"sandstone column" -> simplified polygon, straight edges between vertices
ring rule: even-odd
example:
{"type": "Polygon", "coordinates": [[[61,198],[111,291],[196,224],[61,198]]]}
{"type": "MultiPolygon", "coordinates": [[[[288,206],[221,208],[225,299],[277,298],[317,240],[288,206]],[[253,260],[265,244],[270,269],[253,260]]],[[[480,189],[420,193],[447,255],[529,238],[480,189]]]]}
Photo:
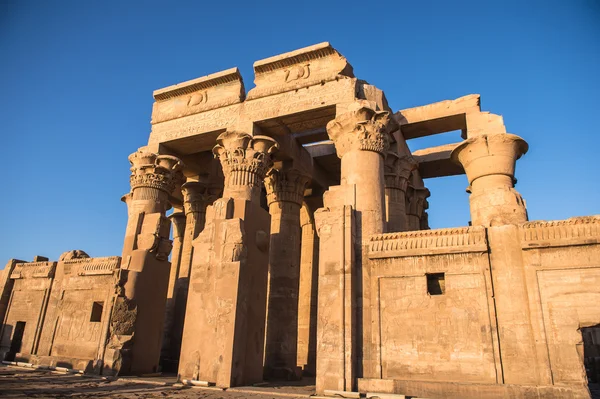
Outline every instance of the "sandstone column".
{"type": "Polygon", "coordinates": [[[185,214],[178,210],[169,215],[172,226],[173,247],[171,259],[171,265],[167,295],[167,299],[161,355],[161,364],[163,371],[172,368],[172,357],[170,353],[171,344],[170,339],[173,322],[175,304],[174,295],[174,291],[180,264],[183,237],[185,228],[185,214]]]}
{"type": "Polygon", "coordinates": [[[408,220],[406,210],[406,195],[408,180],[412,171],[417,168],[417,164],[409,156],[400,157],[394,152],[389,151],[385,161],[385,188],[386,210],[387,232],[399,232],[408,230],[408,220]]]}
{"type": "Polygon", "coordinates": [[[330,189],[324,196],[324,207],[315,213],[316,224],[320,239],[319,272],[319,304],[317,370],[317,392],[321,393],[326,389],[353,390],[358,375],[369,377],[374,374],[377,362],[375,358],[376,340],[372,335],[370,307],[371,280],[367,252],[369,235],[383,233],[386,225],[384,186],[384,157],[389,147],[391,132],[394,128],[388,112],[373,110],[367,101],[358,101],[348,107],[348,111],[339,115],[327,124],[327,131],[336,148],[337,155],[341,158],[341,185],[330,189]]]}
{"type": "Polygon", "coordinates": [[[129,217],[122,256],[120,290],[111,319],[110,338],[105,356],[105,367],[121,373],[151,373],[157,371],[160,354],[170,270],[168,257],[173,245],[170,239],[170,222],[165,215],[166,210],[171,207],[169,200],[170,195],[183,180],[181,160],[171,156],[158,155],[140,150],[129,157],[131,164],[131,192],[123,198],[127,204],[129,217]]]}
{"type": "Polygon", "coordinates": [[[473,225],[482,225],[486,226],[495,225],[513,224],[527,221],[527,214],[524,202],[521,196],[514,188],[515,179],[514,174],[516,161],[528,151],[528,145],[521,137],[511,134],[494,134],[477,136],[466,140],[453,150],[451,156],[454,161],[459,163],[464,167],[469,183],[471,217],[473,225]]]}
{"type": "Polygon", "coordinates": [[[268,315],[266,327],[265,374],[268,378],[276,378],[297,379],[301,377],[301,371],[297,366],[298,310],[298,298],[300,274],[301,231],[300,222],[300,210],[303,201],[305,188],[310,178],[297,170],[286,167],[280,170],[272,168],[265,180],[269,210],[271,217],[271,227],[269,259],[269,276],[268,315]]]}
{"type": "Polygon", "coordinates": [[[182,379],[209,381],[220,387],[227,387],[258,382],[262,380],[265,331],[265,323],[269,244],[270,218],[269,213],[260,207],[260,191],[266,174],[273,164],[271,155],[277,148],[277,143],[271,138],[263,136],[254,136],[234,131],[226,131],[217,138],[218,145],[212,150],[221,162],[225,179],[223,198],[216,200],[206,211],[206,227],[193,242],[194,249],[179,367],[179,374],[182,379]]]}
{"type": "Polygon", "coordinates": [[[174,290],[174,315],[170,335],[171,347],[170,354],[173,359],[178,359],[181,348],[181,343],[188,293],[189,279],[193,256],[193,241],[204,228],[207,206],[211,204],[216,198],[207,183],[194,181],[189,181],[182,185],[182,192],[184,200],[184,209],[186,221],[180,265],[174,290]]]}
{"type": "Polygon", "coordinates": [[[317,305],[319,237],[316,235],[314,223],[313,212],[306,203],[301,209],[300,221],[302,232],[300,266],[300,276],[298,310],[298,358],[297,363],[302,369],[304,375],[315,376],[316,348],[316,331],[317,305]]]}
{"type": "Polygon", "coordinates": [[[451,153],[452,160],[463,165],[469,182],[471,216],[473,225],[482,225],[487,227],[490,252],[490,259],[504,383],[533,385],[545,383],[537,359],[546,355],[536,356],[536,342],[530,320],[529,297],[526,281],[518,224],[527,221],[527,214],[524,201],[521,196],[514,188],[514,174],[516,161],[529,150],[527,143],[518,136],[510,134],[493,134],[472,137],[466,140],[451,153]]]}

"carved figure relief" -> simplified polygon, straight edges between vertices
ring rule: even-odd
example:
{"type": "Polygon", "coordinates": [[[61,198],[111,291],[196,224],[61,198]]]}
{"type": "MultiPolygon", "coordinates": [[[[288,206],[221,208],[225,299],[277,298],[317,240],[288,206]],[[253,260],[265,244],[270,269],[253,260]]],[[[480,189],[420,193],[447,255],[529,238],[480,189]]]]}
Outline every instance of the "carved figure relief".
{"type": "Polygon", "coordinates": [[[304,65],[296,65],[290,68],[285,70],[285,82],[288,83],[296,80],[303,79],[307,79],[310,75],[310,64],[306,64],[304,65]]]}

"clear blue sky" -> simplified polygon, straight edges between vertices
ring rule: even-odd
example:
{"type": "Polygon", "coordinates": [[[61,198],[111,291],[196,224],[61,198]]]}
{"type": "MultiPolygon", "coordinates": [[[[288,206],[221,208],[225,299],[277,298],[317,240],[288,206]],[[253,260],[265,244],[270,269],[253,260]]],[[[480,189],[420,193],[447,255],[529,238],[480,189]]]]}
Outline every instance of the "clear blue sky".
{"type": "MultiPolygon", "coordinates": [[[[558,219],[600,213],[600,2],[592,0],[536,1],[347,1],[343,2],[283,1],[274,2],[218,1],[170,2],[162,1],[0,1],[0,109],[4,172],[0,204],[3,214],[0,226],[0,264],[11,258],[30,260],[37,254],[55,259],[64,251],[81,248],[93,256],[120,255],[126,219],[126,206],[118,199],[129,190],[127,156],[148,141],[153,90],[235,66],[240,68],[248,90],[253,86],[253,61],[327,40],[349,59],[357,76],[384,90],[392,108],[396,110],[480,92],[483,109],[503,115],[509,131],[527,139],[531,151],[517,164],[518,189],[526,199],[531,219],[558,219]]],[[[426,181],[431,190],[430,220],[432,227],[462,226],[469,220],[466,177],[460,176],[426,181]]],[[[458,133],[411,142],[412,149],[458,141],[458,133]]]]}

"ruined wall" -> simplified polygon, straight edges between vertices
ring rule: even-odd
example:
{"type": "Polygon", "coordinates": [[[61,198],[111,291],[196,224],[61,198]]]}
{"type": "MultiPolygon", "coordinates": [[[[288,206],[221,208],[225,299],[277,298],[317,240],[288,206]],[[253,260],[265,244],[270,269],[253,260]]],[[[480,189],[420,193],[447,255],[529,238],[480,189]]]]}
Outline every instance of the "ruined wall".
{"type": "Polygon", "coordinates": [[[103,258],[94,258],[72,259],[58,262],[51,296],[49,301],[46,320],[38,353],[40,363],[44,364],[92,371],[104,354],[110,312],[115,295],[116,276],[120,263],[120,257],[105,257],[103,258]]]}
{"type": "Polygon", "coordinates": [[[10,356],[11,360],[26,361],[37,351],[40,336],[44,323],[47,304],[50,293],[56,266],[56,262],[31,262],[29,263],[17,263],[10,274],[9,279],[14,281],[2,328],[2,334],[0,344],[0,353],[3,361],[7,354],[11,351],[11,344],[15,331],[21,329],[22,333],[21,344],[18,348],[12,347],[18,351],[10,356]]]}
{"type": "Polygon", "coordinates": [[[5,291],[9,291],[9,299],[3,324],[0,354],[3,360],[8,356],[8,360],[26,361],[38,364],[93,371],[98,362],[103,357],[110,312],[115,292],[116,279],[120,264],[120,257],[91,258],[87,257],[65,259],[58,262],[44,262],[16,263],[4,285],[5,291]],[[19,353],[11,354],[19,345],[14,344],[20,339],[21,343],[19,353]],[[20,336],[19,329],[23,330],[21,339],[20,336]]]}
{"type": "Polygon", "coordinates": [[[518,225],[448,229],[372,235],[369,254],[372,277],[373,324],[378,326],[378,339],[373,344],[379,366],[375,375],[363,375],[358,384],[359,391],[392,392],[436,398],[492,398],[509,394],[513,397],[589,397],[583,359],[582,328],[597,326],[600,322],[600,217],[585,217],[553,222],[529,222],[518,225]]]}

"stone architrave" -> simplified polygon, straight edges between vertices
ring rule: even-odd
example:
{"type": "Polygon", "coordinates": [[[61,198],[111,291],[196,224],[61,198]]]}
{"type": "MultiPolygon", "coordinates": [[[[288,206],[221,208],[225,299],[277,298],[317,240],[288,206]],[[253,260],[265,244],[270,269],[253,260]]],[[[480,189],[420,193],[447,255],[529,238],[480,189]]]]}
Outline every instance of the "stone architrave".
{"type": "Polygon", "coordinates": [[[397,153],[389,151],[385,160],[385,188],[386,210],[387,232],[399,232],[408,230],[408,221],[406,209],[406,192],[410,175],[418,166],[416,162],[409,156],[398,156],[397,153]]]}
{"type": "MultiPolygon", "coordinates": [[[[336,297],[340,300],[343,311],[330,317],[340,317],[340,322],[322,318],[320,314],[331,314],[329,300],[319,302],[317,370],[317,392],[321,393],[327,389],[353,390],[359,364],[365,376],[374,374],[375,361],[374,356],[375,351],[370,318],[370,273],[368,265],[368,236],[385,232],[386,224],[384,186],[384,158],[390,146],[391,132],[397,129],[397,124],[391,120],[389,112],[374,110],[368,101],[356,101],[327,125],[327,133],[334,143],[337,154],[341,159],[341,185],[330,189],[324,197],[324,209],[315,213],[319,232],[328,231],[326,240],[320,234],[321,246],[319,265],[319,298],[336,297]],[[340,245],[353,245],[353,255],[334,261],[342,263],[330,273],[340,273],[339,278],[345,281],[343,287],[338,285],[333,292],[326,293],[327,288],[334,289],[336,279],[326,277],[333,265],[329,265],[326,251],[326,241],[340,245]],[[333,215],[343,215],[347,227],[354,226],[352,235],[343,235],[344,229],[331,230],[325,226],[333,215]],[[323,342],[328,342],[336,337],[345,337],[343,345],[326,349],[323,342]],[[355,259],[356,265],[348,268],[349,258],[355,259]],[[360,312],[352,311],[356,306],[360,312]],[[343,208],[349,205],[353,208],[343,208]],[[331,280],[331,284],[324,282],[331,280]]],[[[327,251],[338,252],[343,249],[336,247],[327,247],[327,251]]]]}
{"type": "Polygon", "coordinates": [[[273,138],[262,136],[254,136],[234,131],[227,131],[220,135],[213,151],[221,163],[225,178],[223,197],[207,208],[205,228],[193,242],[194,250],[179,367],[179,374],[182,379],[207,381],[221,387],[227,387],[255,383],[262,380],[263,374],[267,281],[269,254],[270,215],[260,205],[261,187],[266,174],[273,164],[271,154],[279,147],[273,138]]]}
{"type": "Polygon", "coordinates": [[[118,297],[115,302],[109,333],[110,337],[105,356],[105,367],[121,374],[135,374],[152,373],[158,371],[170,270],[168,258],[172,248],[172,242],[169,238],[170,232],[170,221],[165,215],[167,209],[171,208],[170,196],[183,181],[182,162],[176,157],[151,153],[143,150],[139,150],[128,157],[132,165],[130,178],[131,190],[123,199],[127,203],[129,216],[122,255],[122,263],[118,297]]]}
{"type": "Polygon", "coordinates": [[[268,305],[266,329],[265,374],[267,378],[299,379],[302,371],[297,366],[298,312],[298,298],[300,278],[300,249],[302,235],[300,223],[300,211],[303,201],[305,188],[310,180],[309,176],[295,169],[285,168],[280,170],[274,168],[269,171],[265,180],[269,210],[271,217],[271,227],[269,259],[269,282],[268,305]]]}
{"type": "Polygon", "coordinates": [[[516,162],[528,149],[528,145],[521,137],[511,134],[492,134],[477,136],[466,140],[453,150],[451,156],[453,161],[460,163],[464,167],[470,185],[467,190],[470,194],[470,204],[472,225],[480,225],[489,226],[494,225],[517,224],[528,220],[524,199],[514,188],[516,180],[514,176],[516,162]]]}

